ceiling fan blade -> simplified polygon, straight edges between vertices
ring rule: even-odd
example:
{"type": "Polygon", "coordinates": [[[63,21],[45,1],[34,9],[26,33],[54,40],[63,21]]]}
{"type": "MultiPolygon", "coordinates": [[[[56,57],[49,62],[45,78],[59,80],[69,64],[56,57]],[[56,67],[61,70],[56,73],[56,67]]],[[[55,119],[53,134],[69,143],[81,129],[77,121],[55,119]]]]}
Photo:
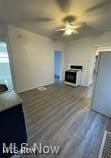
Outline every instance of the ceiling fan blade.
{"type": "Polygon", "coordinates": [[[43,17],[35,17],[33,18],[29,17],[31,18],[25,17],[27,18],[23,17],[25,18],[14,19],[10,21],[9,19],[9,23],[26,23],[39,22],[49,22],[53,20],[51,18],[43,17]]]}
{"type": "Polygon", "coordinates": [[[64,36],[62,37],[66,36],[65,31],[62,36],[64,36]]]}
{"type": "Polygon", "coordinates": [[[80,33],[76,30],[73,30],[74,35],[75,34],[79,34],[80,33]]]}
{"type": "Polygon", "coordinates": [[[111,0],[104,0],[103,2],[99,3],[98,4],[93,6],[89,8],[85,11],[87,13],[95,11],[99,9],[102,9],[110,5],[111,5],[111,0]]]}
{"type": "Polygon", "coordinates": [[[83,24],[80,24],[72,26],[73,29],[77,29],[85,25],[83,24]]]}
{"type": "Polygon", "coordinates": [[[59,31],[63,31],[67,28],[64,28],[56,30],[58,32],[59,31]]]}
{"type": "Polygon", "coordinates": [[[52,21],[52,19],[50,18],[46,18],[48,17],[44,18],[46,17],[40,17],[33,19],[34,22],[34,20],[40,22],[45,22],[52,21]]]}
{"type": "Polygon", "coordinates": [[[70,0],[56,0],[57,5],[58,5],[61,10],[61,11],[65,12],[65,13],[69,11],[71,4],[70,0]]]}
{"type": "MultiPolygon", "coordinates": [[[[72,30],[74,31],[71,33],[78,35],[80,33],[76,30],[72,30]]],[[[65,36],[68,36],[64,30],[63,37],[65,36]]],[[[70,33],[70,35],[71,35],[71,34],[70,33]]]]}

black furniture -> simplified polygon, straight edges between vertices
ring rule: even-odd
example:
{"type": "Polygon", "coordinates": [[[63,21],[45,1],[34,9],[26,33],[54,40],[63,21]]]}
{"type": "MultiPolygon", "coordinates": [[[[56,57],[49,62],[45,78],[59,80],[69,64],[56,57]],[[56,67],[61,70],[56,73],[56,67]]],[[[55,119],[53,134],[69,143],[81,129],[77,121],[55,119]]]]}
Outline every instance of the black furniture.
{"type": "Polygon", "coordinates": [[[8,90],[7,86],[4,84],[0,84],[0,92],[3,92],[8,90]]]}
{"type": "Polygon", "coordinates": [[[0,95],[0,128],[0,158],[9,158],[14,154],[3,154],[3,144],[4,142],[7,146],[7,148],[10,144],[11,143],[16,143],[16,147],[17,146],[19,150],[21,146],[21,143],[26,143],[27,141],[27,136],[25,124],[23,109],[22,108],[22,104],[20,99],[18,95],[13,91],[13,92],[8,92],[1,94],[0,95]],[[4,106],[4,110],[3,107],[3,106],[4,106]],[[3,104],[5,105],[1,105],[3,104]]]}

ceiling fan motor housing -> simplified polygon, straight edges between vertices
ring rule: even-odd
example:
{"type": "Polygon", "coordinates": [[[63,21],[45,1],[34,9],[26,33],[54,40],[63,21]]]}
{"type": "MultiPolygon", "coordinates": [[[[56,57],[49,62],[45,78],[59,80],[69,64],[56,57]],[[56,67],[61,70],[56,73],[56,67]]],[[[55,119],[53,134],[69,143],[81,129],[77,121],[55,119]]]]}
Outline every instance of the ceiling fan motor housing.
{"type": "Polygon", "coordinates": [[[76,17],[71,15],[66,17],[63,19],[64,24],[65,23],[68,23],[66,22],[70,23],[74,22],[76,19],[76,17]]]}

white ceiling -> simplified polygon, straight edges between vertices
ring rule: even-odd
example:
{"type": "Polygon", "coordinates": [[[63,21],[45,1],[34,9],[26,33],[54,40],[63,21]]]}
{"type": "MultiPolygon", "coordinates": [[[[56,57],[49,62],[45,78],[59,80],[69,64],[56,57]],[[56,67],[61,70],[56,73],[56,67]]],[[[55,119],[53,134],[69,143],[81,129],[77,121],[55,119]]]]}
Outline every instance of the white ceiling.
{"type": "Polygon", "coordinates": [[[62,41],[68,41],[73,39],[77,39],[83,37],[91,35],[96,35],[100,34],[105,31],[111,30],[111,0],[0,0],[0,23],[11,24],[15,26],[19,26],[20,27],[39,34],[44,35],[53,39],[59,40],[62,41]],[[78,35],[72,35],[68,37],[64,37],[62,36],[63,32],[56,32],[55,30],[60,28],[64,26],[63,19],[70,15],[72,15],[76,17],[76,21],[74,22],[85,22],[86,24],[83,28],[79,29],[80,34],[78,35]]]}

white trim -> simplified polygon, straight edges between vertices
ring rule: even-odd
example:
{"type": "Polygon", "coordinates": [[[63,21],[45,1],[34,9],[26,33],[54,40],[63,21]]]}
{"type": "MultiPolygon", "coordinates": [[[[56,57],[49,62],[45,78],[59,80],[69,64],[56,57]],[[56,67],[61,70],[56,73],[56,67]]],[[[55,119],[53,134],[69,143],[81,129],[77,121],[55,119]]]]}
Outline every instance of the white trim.
{"type": "Polygon", "coordinates": [[[111,47],[99,47],[96,52],[96,55],[98,55],[100,51],[111,51],[111,47]]]}
{"type": "Polygon", "coordinates": [[[111,50],[111,46],[109,47],[99,47],[98,50],[107,50],[105,51],[110,50],[111,50]]]}

